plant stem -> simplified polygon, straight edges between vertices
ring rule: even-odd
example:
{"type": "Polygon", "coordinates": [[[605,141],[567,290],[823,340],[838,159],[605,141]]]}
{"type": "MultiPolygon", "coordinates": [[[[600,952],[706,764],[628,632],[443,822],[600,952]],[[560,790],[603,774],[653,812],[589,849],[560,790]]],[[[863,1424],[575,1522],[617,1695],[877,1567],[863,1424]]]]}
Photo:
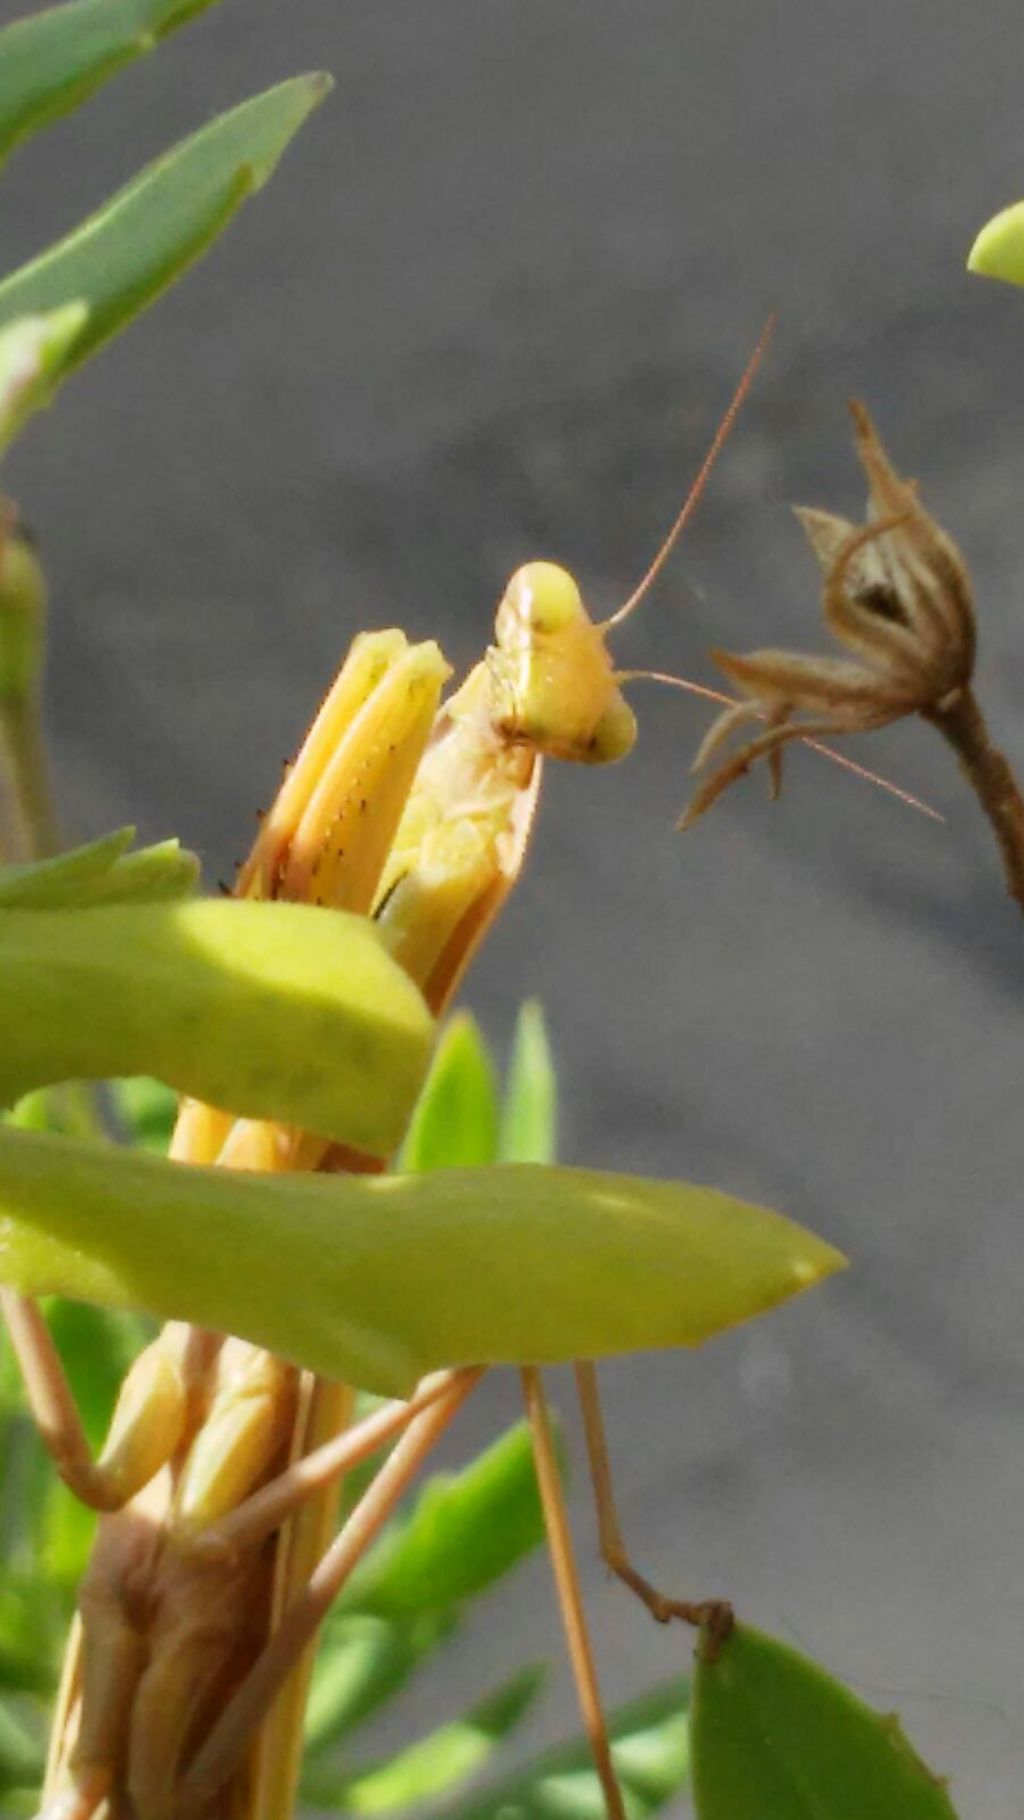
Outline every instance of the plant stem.
{"type": "Polygon", "coordinates": [[[977,700],[969,687],[965,687],[946,703],[930,711],[925,717],[941,732],[956,754],[961,767],[993,829],[1001,853],[1008,891],[1024,913],[1024,799],[1013,771],[1004,755],[992,744],[985,719],[977,700]]]}
{"type": "Polygon", "coordinates": [[[6,750],[14,793],[32,857],[46,857],[59,851],[62,844],[41,717],[41,704],[37,688],[10,696],[0,702],[0,730],[6,750]]]}

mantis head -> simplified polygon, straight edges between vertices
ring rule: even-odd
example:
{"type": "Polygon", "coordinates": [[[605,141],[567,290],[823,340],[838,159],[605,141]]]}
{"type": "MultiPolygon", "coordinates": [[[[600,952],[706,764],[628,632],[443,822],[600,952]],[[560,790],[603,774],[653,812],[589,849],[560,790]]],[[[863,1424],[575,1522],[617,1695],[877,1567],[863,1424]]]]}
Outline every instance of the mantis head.
{"type": "Polygon", "coordinates": [[[636,721],[618,686],[601,627],[590,619],[575,580],[566,570],[550,562],[536,561],[523,566],[512,576],[498,609],[494,644],[488,652],[488,671],[494,699],[494,725],[500,736],[514,744],[529,745],[542,755],[583,763],[607,763],[626,756],[636,740],[636,721]]]}
{"type": "Polygon", "coordinates": [[[541,755],[591,764],[612,762],[627,755],[636,741],[636,720],[618,685],[644,675],[688,687],[685,679],[667,678],[659,673],[615,671],[605,635],[632,615],[661,572],[689,520],[751,384],[775,325],[769,318],[695,480],[657,554],[634,592],[610,618],[597,623],[590,618],[575,580],[565,569],[544,560],[527,563],[512,576],[498,609],[494,644],[488,652],[491,723],[499,737],[514,745],[528,745],[541,755]]]}

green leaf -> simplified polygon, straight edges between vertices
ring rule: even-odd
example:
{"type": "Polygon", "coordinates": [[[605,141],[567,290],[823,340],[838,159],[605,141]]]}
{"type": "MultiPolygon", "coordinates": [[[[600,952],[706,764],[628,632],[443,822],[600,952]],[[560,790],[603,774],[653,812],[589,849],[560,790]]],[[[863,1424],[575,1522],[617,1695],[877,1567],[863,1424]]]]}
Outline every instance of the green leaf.
{"type": "Polygon", "coordinates": [[[111,1083],[110,1092],[115,1114],[130,1143],[161,1155],[167,1153],[177,1116],[179,1097],[162,1083],[148,1076],[136,1076],[111,1083]]]}
{"type": "Polygon", "coordinates": [[[536,1698],[544,1678],[544,1667],[528,1666],[462,1715],[383,1762],[350,1779],[321,1777],[319,1789],[314,1782],[310,1797],[335,1811],[366,1815],[387,1814],[444,1794],[482,1768],[496,1749],[514,1730],[536,1698]]]}
{"type": "Polygon", "coordinates": [[[417,991],[366,919],[304,905],[223,900],[52,911],[6,911],[0,914],[0,1103],[57,1080],[151,1073],[186,1093],[250,1116],[283,1119],[376,1155],[388,1155],[400,1139],[428,1057],[433,1025],[417,991]]]}
{"type": "Polygon", "coordinates": [[[86,845],[37,862],[0,867],[0,909],[65,909],[129,902],[139,903],[172,901],[191,893],[199,878],[199,860],[174,838],[128,854],[136,830],[127,826],[86,845]]]}
{"type": "Polygon", "coordinates": [[[557,1079],[541,1006],[535,1001],[528,1001],[521,1009],[517,1023],[503,1109],[500,1143],[500,1161],[511,1162],[551,1163],[557,1154],[557,1079]]]}
{"type": "Polygon", "coordinates": [[[0,331],[0,455],[4,452],[34,413],[48,404],[61,372],[70,359],[76,342],[81,338],[89,314],[85,304],[71,302],[45,313],[19,317],[0,331]]]}
{"type": "Polygon", "coordinates": [[[484,1165],[497,1161],[497,1085],[493,1065],[476,1023],[468,1013],[459,1013],[448,1021],[442,1033],[428,1078],[414,1113],[398,1165],[402,1171],[416,1172],[445,1167],[484,1165]]]}
{"type": "Polygon", "coordinates": [[[1024,285],[1024,201],[1005,208],[986,223],[977,235],[969,254],[967,264],[970,271],[1018,285],[1024,285]]]}
{"type": "MultiPolygon", "coordinates": [[[[660,1809],[679,1790],[687,1773],[686,1682],[675,1681],[610,1714],[613,1755],[630,1820],[643,1820],[660,1809]]],[[[588,1743],[578,1740],[543,1754],[519,1771],[440,1811],[439,1820],[605,1820],[607,1807],[591,1762],[588,1743]]],[[[779,1820],[773,1811],[765,1808],[758,1820],[779,1820]]]]}
{"type": "Polygon", "coordinates": [[[444,1610],[476,1595],[508,1572],[544,1539],[544,1523],[538,1495],[530,1435],[526,1424],[519,1422],[458,1473],[434,1475],[422,1489],[409,1515],[395,1523],[352,1577],[346,1590],[346,1607],[391,1617],[408,1616],[431,1608],[444,1610]]]}
{"type": "MultiPolygon", "coordinates": [[[[341,1738],[402,1689],[428,1655],[449,1639],[459,1623],[455,1613],[430,1611],[409,1619],[393,1620],[337,1606],[329,1616],[316,1660],[306,1719],[307,1766],[311,1777],[319,1772],[316,1761],[337,1744],[341,1738]]],[[[304,1774],[303,1794],[313,1802],[312,1780],[308,1784],[304,1774]]],[[[332,1760],[325,1773],[336,1775],[332,1760]]]]}
{"type": "Polygon", "coordinates": [[[0,162],[28,135],[73,110],[120,69],[154,48],[157,42],[205,9],[212,0],[74,0],[71,4],[55,7],[15,21],[0,32],[0,162]]]}
{"type": "Polygon", "coordinates": [[[324,74],[293,78],[223,115],[158,159],[66,237],[0,283],[0,325],[80,299],[88,305],[88,319],[50,380],[62,379],[149,304],[210,245],[243,201],[266,182],[291,138],[332,86],[324,74]]]}
{"type": "Polygon", "coordinates": [[[700,1661],[694,1681],[692,1727],[693,1776],[698,1820],[828,1820],[957,1820],[944,1785],[920,1760],[905,1737],[896,1717],[873,1711],[817,1665],[781,1642],[739,1625],[714,1657],[700,1661]]]}
{"type": "MultiPolygon", "coordinates": [[[[841,1267],[841,1254],[782,1217],[709,1190],[581,1170],[522,1165],[397,1177],[272,1177],[175,1163],[0,1127],[0,1277],[25,1293],[55,1292],[229,1331],[322,1373],[373,1390],[405,1395],[424,1372],[444,1365],[567,1361],[647,1348],[692,1345],[787,1298],[841,1267]]],[[[338,1046],[330,1052],[330,1081],[344,1081],[355,1064],[351,1036],[341,1019],[338,1046]]],[[[363,1075],[375,1080],[390,1046],[377,1040],[368,1052],[363,1075]]],[[[142,914],[122,911],[61,913],[60,923],[87,917],[142,914]]],[[[295,1093],[294,1117],[304,1119],[301,1079],[295,1093]]]]}

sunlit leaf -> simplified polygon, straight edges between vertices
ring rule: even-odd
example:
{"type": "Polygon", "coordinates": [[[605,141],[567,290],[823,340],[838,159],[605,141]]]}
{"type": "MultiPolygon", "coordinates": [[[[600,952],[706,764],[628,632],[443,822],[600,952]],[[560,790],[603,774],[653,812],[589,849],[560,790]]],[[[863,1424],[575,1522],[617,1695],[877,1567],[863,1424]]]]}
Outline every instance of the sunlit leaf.
{"type": "Polygon", "coordinates": [[[533,1703],[545,1676],[542,1667],[527,1667],[462,1715],[383,1762],[351,1778],[324,1774],[307,1782],[307,1797],[337,1812],[366,1815],[389,1814],[444,1794],[482,1768],[498,1746],[510,1735],[533,1703]]]}
{"type": "Polygon", "coordinates": [[[843,1820],[957,1820],[944,1783],[924,1765],[907,1740],[895,1715],[876,1713],[814,1663],[783,1643],[740,1625],[712,1657],[700,1662],[694,1679],[692,1727],[693,1778],[698,1820],[843,1820]]]}
{"type": "Polygon", "coordinates": [[[88,312],[83,304],[71,301],[44,314],[31,314],[17,318],[0,331],[0,455],[4,451],[34,413],[48,403],[54,387],[84,329],[88,312]]]}
{"type": "Polygon", "coordinates": [[[224,114],[153,163],[69,235],[0,282],[0,325],[81,299],[88,305],[88,320],[51,377],[51,383],[65,376],[148,305],[209,246],[244,200],[266,182],[291,138],[330,89],[330,78],[317,74],[291,79],[224,114]]]}
{"type": "Polygon", "coordinates": [[[1024,202],[1019,202],[1000,211],[982,227],[971,248],[967,263],[972,272],[1024,286],[1024,202]]]}
{"type": "Polygon", "coordinates": [[[90,907],[112,903],[169,901],[190,894],[199,879],[199,860],[172,839],[129,853],[135,830],[127,826],[86,845],[40,861],[0,867],[0,909],[54,909],[90,907]]]}
{"type": "Polygon", "coordinates": [[[482,1165],[496,1161],[498,1108],[496,1079],[493,1066],[476,1022],[468,1013],[460,1013],[450,1019],[445,1027],[401,1153],[399,1168],[409,1171],[423,1171],[435,1168],[482,1165]]]}
{"type": "Polygon", "coordinates": [[[149,1073],[204,1100],[253,1117],[279,1117],[377,1155],[388,1155],[400,1138],[428,1058],[432,1025],[420,998],[366,919],[301,905],[224,900],[55,911],[6,911],[0,914],[0,1102],[56,1080],[149,1073]]]}
{"type": "MultiPolygon", "coordinates": [[[[686,1683],[673,1682],[610,1714],[613,1755],[630,1820],[642,1820],[661,1809],[680,1788],[687,1773],[686,1683]]],[[[588,1743],[580,1740],[543,1754],[517,1772],[439,1810],[440,1820],[606,1820],[607,1806],[592,1765],[588,1743]]],[[[778,1820],[767,1807],[758,1820],[778,1820]]]]}
{"type": "Polygon", "coordinates": [[[535,1000],[522,1006],[517,1023],[503,1106],[499,1149],[502,1162],[550,1163],[554,1160],[557,1149],[557,1081],[542,1009],[535,1000]]]}
{"type": "MultiPolygon", "coordinates": [[[[0,1278],[27,1293],[53,1291],[236,1333],[336,1379],[387,1392],[406,1392],[425,1371],[447,1364],[562,1361],[641,1349],[691,1345],[810,1286],[841,1266],[840,1253],[780,1216],[706,1189],[586,1171],[526,1165],[389,1177],[273,1177],[179,1165],[154,1157],[0,1128],[0,1278]]],[[[115,912],[61,913],[64,920],[115,912]]]]}
{"type": "Polygon", "coordinates": [[[0,162],[26,136],[74,109],[121,68],[152,49],[156,43],[210,5],[212,0],[72,0],[71,4],[51,8],[15,21],[0,32],[0,162]]]}

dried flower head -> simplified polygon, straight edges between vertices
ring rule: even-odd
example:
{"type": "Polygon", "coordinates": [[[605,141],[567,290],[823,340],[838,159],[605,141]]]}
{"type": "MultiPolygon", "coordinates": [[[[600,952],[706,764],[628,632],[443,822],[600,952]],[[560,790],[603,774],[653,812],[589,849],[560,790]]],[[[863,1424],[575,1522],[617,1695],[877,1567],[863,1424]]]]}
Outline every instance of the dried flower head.
{"type": "Polygon", "coordinates": [[[735,750],[699,787],[680,826],[690,826],[724,790],[763,758],[768,761],[777,792],[782,748],[794,739],[872,730],[913,713],[936,719],[947,713],[970,683],[975,653],[975,622],[967,573],[957,547],[920,503],[915,484],[897,475],[864,406],[851,403],[856,447],[869,487],[867,523],[859,526],[820,509],[796,509],[823,574],[823,608],[826,625],[854,658],[832,658],[768,649],[741,656],[714,650],[714,661],[745,699],[724,711],[711,727],[697,755],[693,770],[700,770],[738,727],[760,719],[767,729],[735,750]]]}

